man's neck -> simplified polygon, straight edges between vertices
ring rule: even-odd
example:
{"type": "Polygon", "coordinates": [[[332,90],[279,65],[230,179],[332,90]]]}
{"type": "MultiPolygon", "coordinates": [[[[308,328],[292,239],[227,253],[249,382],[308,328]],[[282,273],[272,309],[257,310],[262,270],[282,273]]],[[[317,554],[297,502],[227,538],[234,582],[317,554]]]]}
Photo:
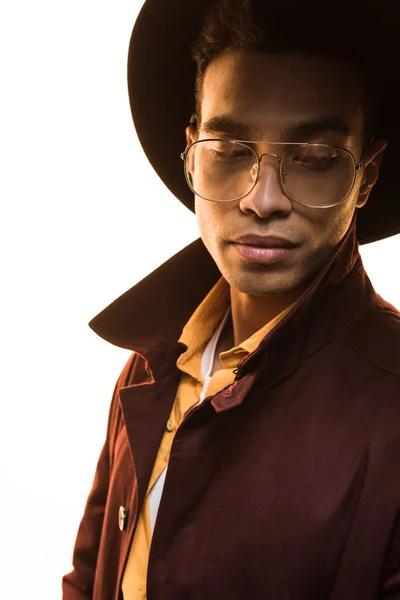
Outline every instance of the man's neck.
{"type": "Polygon", "coordinates": [[[295,290],[290,293],[271,297],[257,296],[253,296],[240,292],[236,288],[230,287],[232,319],[229,323],[230,325],[230,335],[233,346],[239,345],[254,334],[296,301],[304,290],[295,290]]]}

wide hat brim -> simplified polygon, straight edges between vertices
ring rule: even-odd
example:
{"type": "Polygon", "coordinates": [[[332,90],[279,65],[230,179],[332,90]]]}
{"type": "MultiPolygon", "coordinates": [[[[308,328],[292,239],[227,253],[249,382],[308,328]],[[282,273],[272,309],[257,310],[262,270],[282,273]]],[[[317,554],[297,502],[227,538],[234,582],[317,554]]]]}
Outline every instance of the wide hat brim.
{"type": "MultiPolygon", "coordinates": [[[[185,129],[195,108],[194,93],[196,70],[190,49],[197,38],[206,13],[213,0],[146,0],[133,28],[128,55],[128,85],[131,110],[136,131],[144,152],[157,173],[172,193],[188,208],[194,213],[194,197],[185,180],[182,161],[179,155],[186,147],[185,129]]],[[[399,130],[397,125],[387,132],[388,145],[385,152],[378,180],[373,189],[366,205],[357,212],[357,237],[361,244],[373,242],[400,233],[400,159],[399,130]]],[[[390,15],[399,22],[400,11],[393,2],[392,9],[396,14],[390,15]]],[[[397,82],[392,80],[393,92],[400,88],[400,74],[397,82]]],[[[394,70],[399,72],[393,55],[394,70]]]]}

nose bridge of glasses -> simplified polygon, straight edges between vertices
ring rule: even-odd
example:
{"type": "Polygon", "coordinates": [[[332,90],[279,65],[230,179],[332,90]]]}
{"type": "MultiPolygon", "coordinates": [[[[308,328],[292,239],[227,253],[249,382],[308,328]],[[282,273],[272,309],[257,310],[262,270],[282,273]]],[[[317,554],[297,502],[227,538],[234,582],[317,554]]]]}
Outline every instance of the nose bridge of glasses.
{"type": "MultiPolygon", "coordinates": [[[[266,156],[270,156],[275,158],[278,164],[279,164],[279,155],[275,153],[269,152],[263,152],[258,155],[259,157],[260,163],[262,162],[264,157],[266,156]]],[[[274,163],[275,163],[275,161],[271,161],[274,163]]]]}
{"type": "MultiPolygon", "coordinates": [[[[270,152],[263,152],[258,155],[259,160],[258,164],[254,165],[251,174],[252,178],[260,174],[261,176],[261,164],[265,165],[263,171],[268,165],[274,169],[272,170],[279,171],[279,165],[280,159],[278,154],[270,152]],[[270,161],[266,160],[262,161],[264,157],[271,157],[270,161]]],[[[270,170],[268,168],[267,172],[270,170]]]]}
{"type": "Polygon", "coordinates": [[[250,171],[250,175],[253,181],[256,181],[259,177],[263,177],[262,172],[264,170],[264,176],[269,180],[270,173],[271,167],[278,177],[279,170],[279,166],[280,158],[278,154],[270,152],[263,152],[258,155],[259,162],[255,163],[250,171]],[[266,161],[268,160],[263,161],[264,156],[265,158],[270,156],[272,160],[266,161]],[[261,171],[261,164],[265,167],[261,171]],[[265,170],[268,165],[270,167],[266,170],[265,170]]]}

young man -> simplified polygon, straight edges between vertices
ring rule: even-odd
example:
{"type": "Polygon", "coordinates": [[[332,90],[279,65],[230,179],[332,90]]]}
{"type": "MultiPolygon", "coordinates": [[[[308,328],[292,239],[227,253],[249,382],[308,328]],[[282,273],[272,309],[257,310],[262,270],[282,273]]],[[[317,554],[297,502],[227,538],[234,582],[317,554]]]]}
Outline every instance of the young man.
{"type": "Polygon", "coordinates": [[[129,78],[132,112],[141,142],[155,169],[181,201],[196,211],[201,237],[127,292],[91,322],[92,328],[109,341],[134,351],[117,383],[111,407],[108,433],[76,542],[73,572],[63,578],[64,600],[141,600],[247,600],[251,599],[294,600],[400,600],[400,314],[375,293],[362,265],[357,245],[400,232],[397,123],[392,44],[400,21],[399,9],[381,2],[336,2],[334,7],[311,2],[147,0],[133,32],[129,62],[129,78]]]}

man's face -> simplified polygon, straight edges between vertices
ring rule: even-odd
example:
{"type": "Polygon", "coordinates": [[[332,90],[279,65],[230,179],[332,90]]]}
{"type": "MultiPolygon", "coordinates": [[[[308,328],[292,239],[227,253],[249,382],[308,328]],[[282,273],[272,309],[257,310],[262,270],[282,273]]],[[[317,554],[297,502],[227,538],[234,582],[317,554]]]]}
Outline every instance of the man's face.
{"type": "MultiPolygon", "coordinates": [[[[274,142],[309,142],[329,144],[347,148],[359,163],[363,147],[364,124],[362,79],[348,66],[325,58],[290,55],[256,54],[229,50],[212,62],[205,73],[201,101],[201,118],[198,135],[187,128],[187,143],[211,137],[274,142]],[[348,133],[327,129],[305,133],[295,129],[308,121],[331,119],[341,120],[348,129],[348,133]]],[[[305,207],[289,200],[283,193],[279,184],[276,157],[263,156],[259,179],[252,192],[242,199],[228,202],[214,202],[195,197],[195,208],[201,237],[221,272],[230,285],[243,293],[258,296],[295,293],[302,290],[327,260],[333,249],[341,240],[349,228],[355,209],[366,201],[368,194],[359,193],[364,176],[364,189],[367,182],[364,171],[359,172],[352,192],[345,202],[332,208],[319,209],[305,207]],[[255,260],[242,252],[243,248],[235,240],[249,234],[282,238],[295,245],[273,261],[255,260]]],[[[281,153],[287,146],[270,146],[262,151],[281,153]]]]}

